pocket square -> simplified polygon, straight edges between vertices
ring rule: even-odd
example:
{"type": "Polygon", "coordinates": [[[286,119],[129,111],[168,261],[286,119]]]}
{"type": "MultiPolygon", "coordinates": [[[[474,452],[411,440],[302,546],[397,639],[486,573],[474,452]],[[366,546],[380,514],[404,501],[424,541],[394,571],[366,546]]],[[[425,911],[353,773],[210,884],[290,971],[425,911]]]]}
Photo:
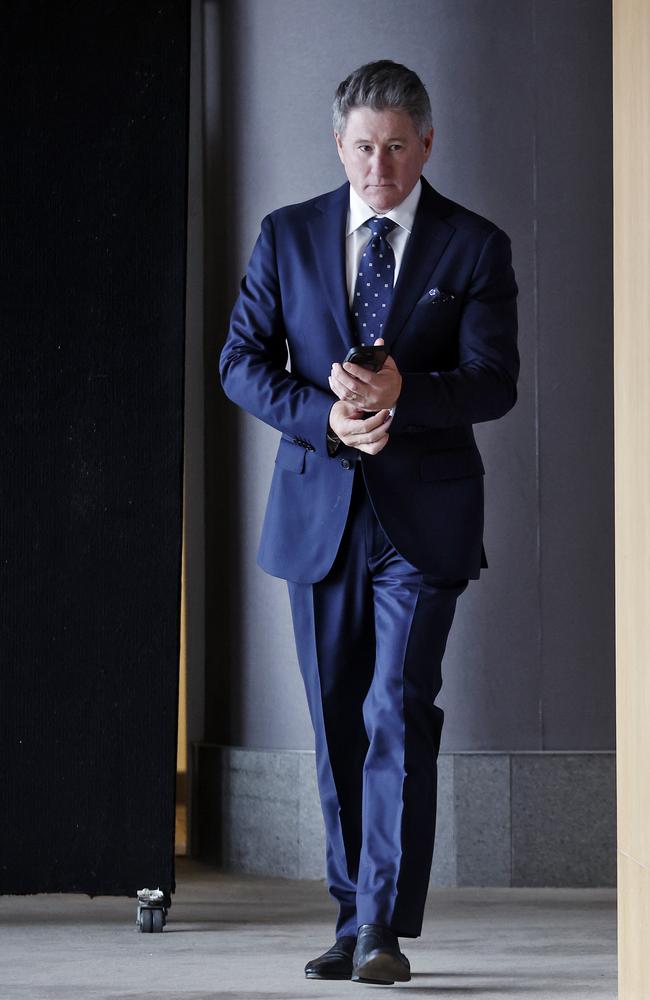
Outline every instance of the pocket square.
{"type": "Polygon", "coordinates": [[[429,301],[435,304],[441,304],[448,303],[454,300],[455,296],[451,293],[444,291],[436,287],[428,290],[429,301]]]}

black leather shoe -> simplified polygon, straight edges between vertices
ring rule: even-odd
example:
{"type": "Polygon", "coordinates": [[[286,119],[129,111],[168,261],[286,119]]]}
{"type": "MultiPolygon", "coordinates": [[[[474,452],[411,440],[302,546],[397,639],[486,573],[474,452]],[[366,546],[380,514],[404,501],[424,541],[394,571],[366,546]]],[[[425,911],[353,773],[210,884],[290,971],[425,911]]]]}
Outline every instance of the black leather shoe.
{"type": "Polygon", "coordinates": [[[365,924],[359,927],[356,946],[353,957],[353,969],[351,979],[355,982],[379,984],[391,984],[395,982],[407,982],[411,979],[409,962],[405,955],[400,951],[397,936],[390,930],[379,925],[365,924]]]}
{"type": "Polygon", "coordinates": [[[345,980],[350,980],[352,973],[352,958],[355,947],[356,938],[352,936],[345,936],[337,939],[334,945],[322,955],[308,962],[305,968],[305,976],[309,979],[345,980]]]}

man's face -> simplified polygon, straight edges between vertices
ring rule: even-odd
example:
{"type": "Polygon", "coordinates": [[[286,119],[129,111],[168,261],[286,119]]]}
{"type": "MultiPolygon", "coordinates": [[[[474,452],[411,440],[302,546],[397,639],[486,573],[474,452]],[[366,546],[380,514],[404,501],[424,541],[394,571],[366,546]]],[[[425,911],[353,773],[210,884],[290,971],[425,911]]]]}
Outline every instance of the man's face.
{"type": "Polygon", "coordinates": [[[386,213],[402,202],[414,187],[430,154],[433,137],[432,128],[423,139],[419,137],[409,113],[401,110],[375,111],[366,107],[358,107],[348,114],[344,133],[335,133],[338,152],[351,185],[359,196],[377,213],[386,213]]]}

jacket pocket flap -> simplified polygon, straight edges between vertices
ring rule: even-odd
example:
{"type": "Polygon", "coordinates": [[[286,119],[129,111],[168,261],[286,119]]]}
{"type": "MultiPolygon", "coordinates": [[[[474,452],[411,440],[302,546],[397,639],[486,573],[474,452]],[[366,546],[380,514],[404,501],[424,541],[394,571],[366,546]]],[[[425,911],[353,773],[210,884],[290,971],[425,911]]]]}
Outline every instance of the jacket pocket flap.
{"type": "Polygon", "coordinates": [[[275,461],[282,469],[298,473],[304,472],[305,456],[305,449],[301,446],[283,439],[280,444],[275,461]]]}
{"type": "Polygon", "coordinates": [[[427,455],[422,458],[420,464],[420,476],[423,481],[432,481],[482,475],[484,474],[484,467],[479,452],[473,448],[455,448],[447,450],[441,450],[427,455]]]}

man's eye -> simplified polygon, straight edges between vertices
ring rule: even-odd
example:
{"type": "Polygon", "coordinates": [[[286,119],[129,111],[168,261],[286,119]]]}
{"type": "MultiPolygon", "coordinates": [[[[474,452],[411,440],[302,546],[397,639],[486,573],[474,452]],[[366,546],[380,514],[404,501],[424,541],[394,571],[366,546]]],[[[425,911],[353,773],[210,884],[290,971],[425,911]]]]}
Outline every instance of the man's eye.
{"type": "Polygon", "coordinates": [[[396,144],[398,143],[394,144],[391,144],[391,147],[389,147],[393,150],[400,150],[403,148],[401,144],[396,144]]]}

